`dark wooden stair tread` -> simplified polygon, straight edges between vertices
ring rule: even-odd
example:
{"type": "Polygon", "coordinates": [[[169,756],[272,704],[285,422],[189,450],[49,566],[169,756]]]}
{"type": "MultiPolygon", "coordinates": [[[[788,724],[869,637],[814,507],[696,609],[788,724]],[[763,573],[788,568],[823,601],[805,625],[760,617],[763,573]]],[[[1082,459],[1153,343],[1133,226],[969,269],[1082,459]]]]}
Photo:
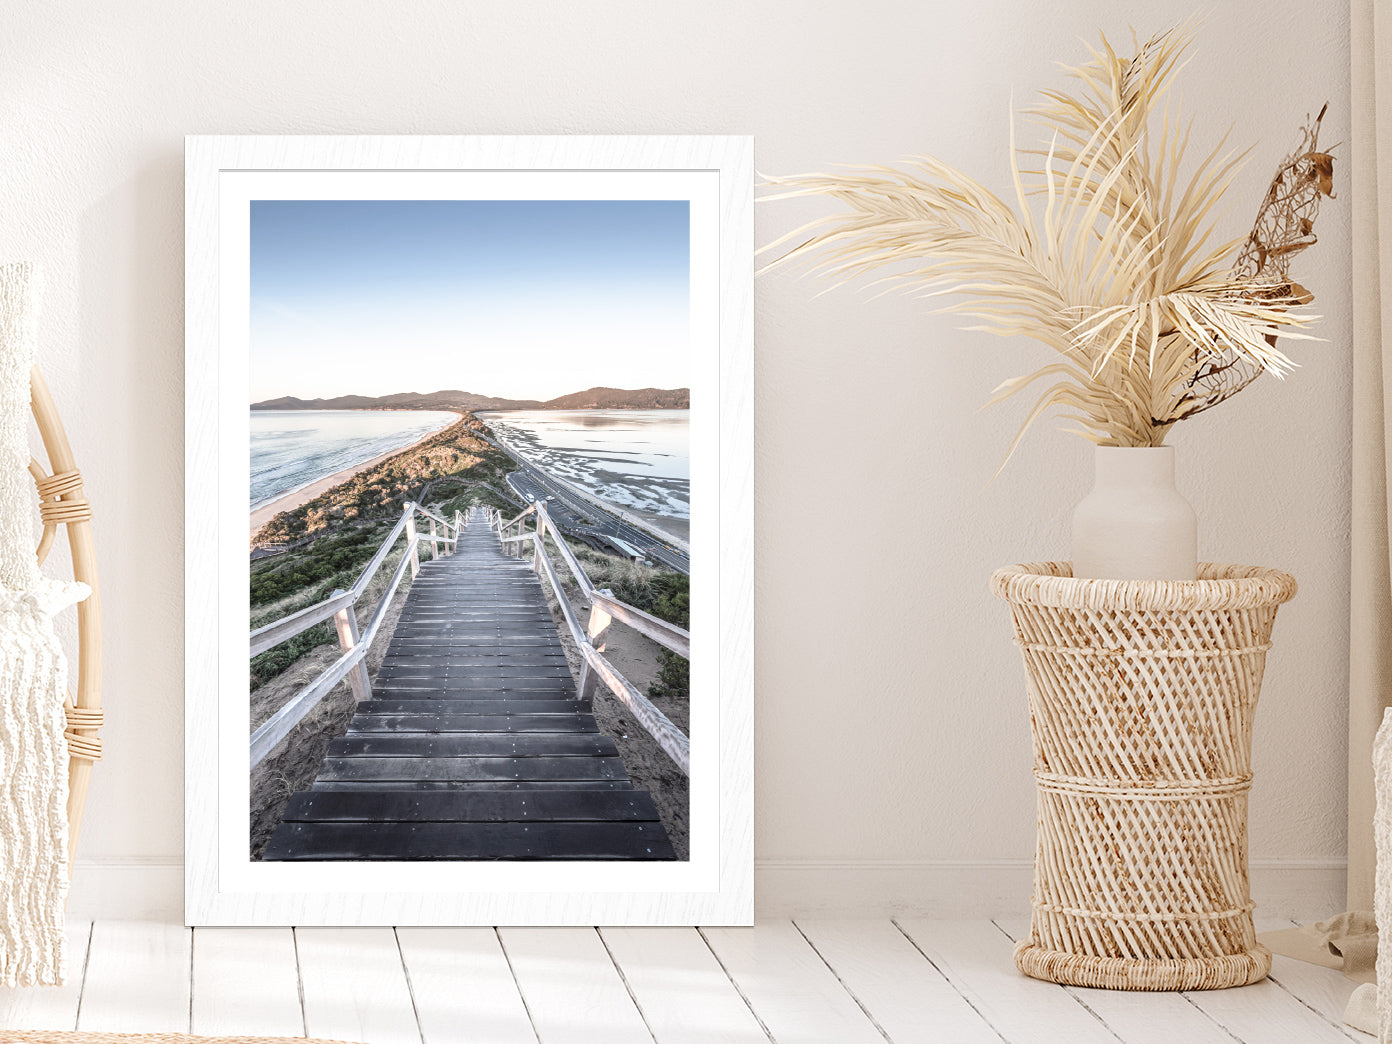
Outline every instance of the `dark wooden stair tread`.
{"type": "Polygon", "coordinates": [[[658,821],[657,809],[647,791],[583,790],[429,791],[425,792],[395,791],[337,792],[303,792],[293,796],[285,812],[284,821],[315,822],[364,821],[373,822],[526,822],[549,821],[658,821]]]}
{"type": "Polygon", "coordinates": [[[400,781],[431,780],[483,781],[625,779],[627,775],[622,762],[617,756],[435,757],[326,757],[318,779],[327,780],[396,780],[400,781]]]}
{"type": "Polygon", "coordinates": [[[618,757],[618,750],[612,738],[594,729],[581,731],[567,732],[480,732],[435,734],[423,732],[348,736],[331,741],[327,756],[331,758],[370,757],[471,759],[509,757],[618,757]]]}
{"type": "Polygon", "coordinates": [[[359,706],[353,722],[368,721],[383,716],[421,713],[444,716],[518,714],[562,714],[590,712],[588,701],[574,699],[563,693],[536,692],[507,697],[493,694],[487,699],[484,693],[453,696],[423,696],[416,698],[397,697],[371,700],[359,706]]]}
{"type": "Polygon", "coordinates": [[[675,855],[661,823],[591,822],[497,823],[291,823],[283,823],[270,843],[265,858],[288,860],[377,860],[410,861],[451,859],[460,860],[596,860],[673,859],[675,855]]]}

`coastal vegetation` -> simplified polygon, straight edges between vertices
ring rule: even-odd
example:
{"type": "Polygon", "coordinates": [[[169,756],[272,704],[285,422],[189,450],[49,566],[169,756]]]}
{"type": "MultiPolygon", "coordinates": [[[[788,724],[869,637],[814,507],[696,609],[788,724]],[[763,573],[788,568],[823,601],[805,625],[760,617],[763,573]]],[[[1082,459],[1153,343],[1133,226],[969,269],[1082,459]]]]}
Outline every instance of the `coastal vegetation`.
{"type": "MultiPolygon", "coordinates": [[[[515,506],[499,490],[506,490],[505,475],[513,467],[509,458],[475,435],[479,424],[467,413],[458,422],[402,452],[363,471],[300,506],[277,515],[256,535],[256,545],[289,545],[283,553],[253,561],[250,567],[250,628],[255,629],[330,596],[336,588],[348,588],[380,546],[408,501],[437,505],[449,517],[456,508],[464,511],[477,502],[505,508],[515,506]]],[[[252,691],[284,672],[306,654],[336,639],[328,623],[310,629],[250,660],[250,687],[252,691]]]]}
{"type": "MultiPolygon", "coordinates": [[[[580,545],[571,545],[573,552],[594,585],[611,591],[614,597],[659,618],[690,630],[690,581],[688,575],[662,571],[580,545]]],[[[689,661],[664,649],[659,649],[659,673],[646,692],[650,698],[671,697],[689,699],[689,661]]],[[[578,586],[565,573],[561,580],[570,595],[578,594],[578,586]]]]}
{"type": "Polygon", "coordinates": [[[324,535],[345,523],[361,520],[396,517],[409,499],[423,503],[431,484],[450,477],[505,488],[503,478],[512,467],[509,457],[477,436],[470,424],[472,416],[466,413],[459,421],[405,451],[359,473],[304,504],[275,516],[257,533],[256,544],[290,544],[309,536],[324,535]]]}

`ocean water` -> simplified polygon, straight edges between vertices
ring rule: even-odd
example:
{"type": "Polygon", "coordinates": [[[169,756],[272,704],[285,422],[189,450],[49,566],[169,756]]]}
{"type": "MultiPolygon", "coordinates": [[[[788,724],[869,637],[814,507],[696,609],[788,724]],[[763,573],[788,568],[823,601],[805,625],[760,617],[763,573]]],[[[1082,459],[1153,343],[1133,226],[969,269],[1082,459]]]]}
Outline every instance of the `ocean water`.
{"type": "Polygon", "coordinates": [[[344,469],[404,447],[458,419],[455,413],[440,411],[366,411],[344,410],[304,411],[255,411],[250,411],[250,506],[251,510],[344,469]]]}
{"type": "Polygon", "coordinates": [[[478,414],[510,448],[533,463],[614,504],[658,522],[676,519],[683,534],[690,521],[689,410],[579,410],[575,411],[498,411],[478,414]]]}

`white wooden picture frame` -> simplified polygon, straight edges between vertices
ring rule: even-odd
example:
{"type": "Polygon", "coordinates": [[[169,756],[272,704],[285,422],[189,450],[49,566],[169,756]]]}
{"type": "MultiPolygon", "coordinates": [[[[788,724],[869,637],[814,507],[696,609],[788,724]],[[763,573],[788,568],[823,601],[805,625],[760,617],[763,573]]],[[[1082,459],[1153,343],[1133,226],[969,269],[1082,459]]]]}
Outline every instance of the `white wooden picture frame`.
{"type": "Polygon", "coordinates": [[[641,137],[192,136],[186,140],[186,919],[188,925],[733,925],[753,923],[752,220],[753,139],[721,136],[641,137]],[[704,300],[693,292],[691,623],[690,858],[676,861],[496,860],[258,862],[247,853],[249,712],[242,661],[248,647],[246,531],[249,201],[259,199],[625,199],[631,187],[662,177],[689,190],[693,236],[709,246],[705,254],[692,247],[692,284],[705,279],[710,291],[704,300]]]}

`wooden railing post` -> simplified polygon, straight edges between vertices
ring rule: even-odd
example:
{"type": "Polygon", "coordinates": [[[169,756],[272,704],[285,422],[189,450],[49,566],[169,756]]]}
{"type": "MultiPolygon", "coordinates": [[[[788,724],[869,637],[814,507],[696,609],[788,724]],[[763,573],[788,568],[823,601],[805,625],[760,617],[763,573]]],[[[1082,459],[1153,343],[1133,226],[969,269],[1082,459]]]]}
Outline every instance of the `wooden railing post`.
{"type": "Polygon", "coordinates": [[[581,667],[578,689],[578,699],[592,704],[594,696],[601,680],[598,674],[593,671],[588,661],[584,661],[581,667]]]}
{"type": "Polygon", "coordinates": [[[439,556],[438,547],[438,542],[439,534],[437,531],[437,525],[435,519],[430,517],[431,549],[431,553],[432,561],[437,560],[439,556]]]}
{"type": "Polygon", "coordinates": [[[539,527],[533,535],[533,539],[534,553],[532,566],[534,572],[540,580],[543,574],[543,533],[539,527]]]}
{"type": "MultiPolygon", "coordinates": [[[[340,649],[345,653],[352,651],[360,640],[360,633],[353,606],[351,603],[333,616],[340,649]]],[[[371,687],[365,661],[360,661],[348,672],[348,679],[357,704],[371,699],[371,687]]],[[[334,592],[334,596],[343,595],[344,591],[340,589],[334,592]]]]}
{"type": "MultiPolygon", "coordinates": [[[[591,604],[591,610],[587,628],[587,636],[591,644],[595,646],[598,651],[603,651],[603,647],[599,644],[599,640],[612,621],[612,616],[599,603],[591,604]]],[[[600,593],[612,597],[612,592],[608,589],[601,589],[600,593]]]]}
{"type": "Polygon", "coordinates": [[[408,501],[405,507],[406,519],[406,525],[405,534],[408,542],[407,551],[410,557],[412,578],[415,579],[419,571],[418,541],[415,517],[415,504],[408,501]]]}

